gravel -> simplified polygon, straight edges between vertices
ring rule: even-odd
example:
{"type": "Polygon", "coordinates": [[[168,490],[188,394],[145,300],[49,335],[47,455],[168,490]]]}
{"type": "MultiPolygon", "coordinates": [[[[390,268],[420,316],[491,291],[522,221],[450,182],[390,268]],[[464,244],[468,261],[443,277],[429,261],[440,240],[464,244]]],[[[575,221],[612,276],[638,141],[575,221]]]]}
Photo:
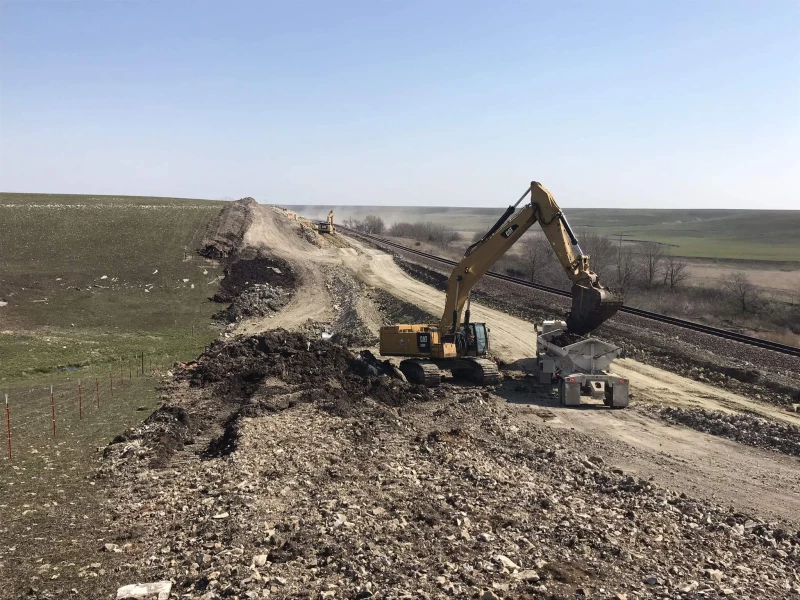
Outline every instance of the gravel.
{"type": "MultiPolygon", "coordinates": [[[[385,374],[367,355],[357,358],[342,348],[282,332],[267,339],[245,338],[211,348],[174,391],[172,404],[183,403],[182,386],[229,402],[227,379],[255,382],[236,416],[236,442],[226,452],[180,451],[164,469],[155,469],[145,460],[108,453],[101,470],[113,484],[107,518],[115,524],[116,536],[104,543],[116,544],[127,562],[119,584],[172,580],[174,597],[205,599],[228,598],[570,598],[575,597],[774,598],[800,594],[800,532],[691,498],[619,470],[594,453],[591,438],[531,423],[523,425],[493,392],[445,384],[434,392],[420,393],[385,374]]],[[[142,444],[143,453],[158,452],[154,444],[142,444]]]]}
{"type": "Polygon", "coordinates": [[[748,414],[740,413],[734,414],[698,409],[689,410],[672,407],[664,407],[656,411],[663,420],[689,427],[702,432],[731,439],[738,442],[761,448],[778,451],[790,455],[800,457],[800,427],[785,423],[780,423],[748,414]]]}

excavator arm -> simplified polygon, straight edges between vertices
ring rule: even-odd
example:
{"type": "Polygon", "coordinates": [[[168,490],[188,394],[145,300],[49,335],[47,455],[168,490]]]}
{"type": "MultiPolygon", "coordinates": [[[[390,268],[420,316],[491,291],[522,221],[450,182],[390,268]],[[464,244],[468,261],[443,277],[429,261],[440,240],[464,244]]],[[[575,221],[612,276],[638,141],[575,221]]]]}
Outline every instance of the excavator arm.
{"type": "MultiPolygon", "coordinates": [[[[589,256],[584,254],[566,219],[550,192],[537,182],[533,182],[515,205],[509,207],[503,215],[482,238],[468,248],[464,257],[453,270],[448,282],[445,309],[438,330],[456,332],[461,324],[461,315],[473,287],[486,273],[534,223],[539,222],[560,263],[572,281],[572,308],[567,318],[568,330],[574,333],[583,334],[593,330],[616,313],[622,304],[618,297],[598,282],[596,274],[589,268],[589,256]],[[530,194],[530,202],[518,209],[519,204],[530,194]]],[[[468,308],[465,322],[470,322],[468,308]]]]}

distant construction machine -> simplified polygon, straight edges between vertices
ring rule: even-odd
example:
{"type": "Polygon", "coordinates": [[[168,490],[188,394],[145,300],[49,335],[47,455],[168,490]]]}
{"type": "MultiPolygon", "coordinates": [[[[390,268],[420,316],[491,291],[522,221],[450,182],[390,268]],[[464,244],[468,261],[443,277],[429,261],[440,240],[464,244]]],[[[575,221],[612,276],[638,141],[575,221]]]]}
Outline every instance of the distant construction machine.
{"type": "Polygon", "coordinates": [[[549,191],[537,182],[532,182],[526,191],[480,239],[467,248],[464,257],[455,267],[448,281],[444,312],[438,324],[404,324],[382,327],[380,331],[380,355],[408,357],[400,363],[400,369],[409,381],[431,387],[441,383],[441,367],[450,369],[454,377],[466,379],[478,385],[490,385],[501,381],[497,364],[485,357],[489,350],[489,330],[485,323],[471,323],[470,318],[470,291],[486,273],[534,223],[538,222],[561,264],[572,281],[572,308],[566,318],[568,332],[582,335],[593,330],[617,312],[623,303],[616,295],[599,283],[597,276],[589,267],[589,256],[584,254],[568,222],[549,191]],[[521,208],[517,208],[530,193],[530,201],[521,208]],[[466,305],[463,322],[460,317],[466,305]]]}
{"type": "Polygon", "coordinates": [[[333,209],[328,214],[326,221],[321,221],[317,223],[317,230],[321,233],[331,234],[335,233],[333,209]]]}

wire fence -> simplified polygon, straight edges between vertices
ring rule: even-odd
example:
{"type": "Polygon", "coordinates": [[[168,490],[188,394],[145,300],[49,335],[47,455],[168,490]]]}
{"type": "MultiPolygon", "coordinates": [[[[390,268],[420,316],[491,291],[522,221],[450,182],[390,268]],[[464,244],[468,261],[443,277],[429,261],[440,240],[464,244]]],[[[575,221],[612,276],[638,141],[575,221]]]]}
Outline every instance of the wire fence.
{"type": "Polygon", "coordinates": [[[56,441],[68,434],[73,438],[81,431],[85,431],[87,439],[97,426],[106,427],[120,420],[113,411],[136,400],[143,390],[137,383],[149,378],[161,378],[168,375],[176,362],[175,358],[141,352],[134,357],[121,361],[102,371],[98,370],[91,373],[83,373],[67,380],[38,383],[29,387],[17,387],[1,393],[4,400],[4,410],[6,446],[5,461],[14,462],[15,450],[22,445],[42,441],[45,437],[56,441]],[[110,412],[103,410],[111,406],[110,412]]]}

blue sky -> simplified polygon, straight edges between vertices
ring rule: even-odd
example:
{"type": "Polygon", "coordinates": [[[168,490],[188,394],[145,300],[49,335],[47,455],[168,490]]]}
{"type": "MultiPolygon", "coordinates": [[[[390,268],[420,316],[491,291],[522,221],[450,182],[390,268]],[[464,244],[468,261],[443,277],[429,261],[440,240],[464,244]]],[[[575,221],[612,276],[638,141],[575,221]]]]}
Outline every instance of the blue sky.
{"type": "Polygon", "coordinates": [[[800,3],[794,0],[513,2],[387,1],[290,2],[114,1],[0,1],[0,187],[1,191],[149,195],[215,198],[253,196],[262,202],[502,206],[515,199],[531,179],[544,183],[564,206],[599,207],[800,208],[800,3]]]}

